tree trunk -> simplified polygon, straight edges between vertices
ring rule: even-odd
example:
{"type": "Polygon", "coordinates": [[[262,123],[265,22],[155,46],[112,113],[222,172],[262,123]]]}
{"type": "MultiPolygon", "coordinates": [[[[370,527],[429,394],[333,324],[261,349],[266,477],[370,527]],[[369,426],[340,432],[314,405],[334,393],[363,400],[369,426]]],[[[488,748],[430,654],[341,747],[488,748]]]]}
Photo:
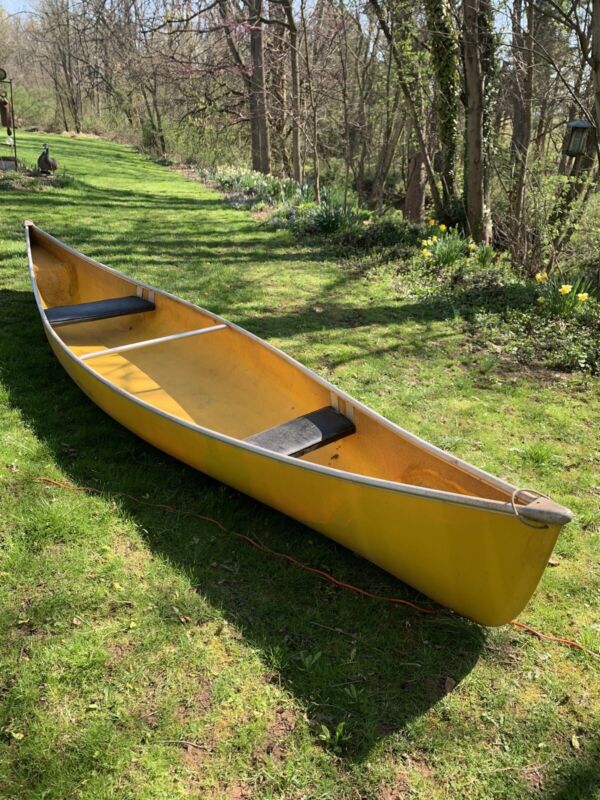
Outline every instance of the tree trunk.
{"type": "Polygon", "coordinates": [[[298,183],[302,183],[302,176],[300,146],[300,90],[298,44],[298,33],[291,0],[283,0],[283,5],[286,15],[289,32],[290,73],[291,124],[292,150],[291,154],[292,160],[292,176],[298,183]]]}
{"type": "Polygon", "coordinates": [[[489,107],[484,111],[486,88],[486,81],[490,77],[487,63],[489,59],[487,38],[490,34],[492,13],[488,0],[464,0],[463,11],[463,48],[465,71],[466,133],[465,174],[465,201],[468,226],[472,237],[478,243],[490,244],[492,234],[489,201],[489,130],[486,130],[486,117],[492,111],[489,107]]]}
{"type": "Polygon", "coordinates": [[[269,0],[269,12],[272,34],[267,40],[267,46],[265,50],[266,74],[268,81],[270,104],[269,108],[271,119],[271,140],[272,158],[275,153],[278,162],[276,168],[283,172],[287,176],[291,176],[291,167],[287,147],[287,78],[286,59],[288,47],[286,40],[286,26],[285,13],[280,3],[269,0]]]}
{"type": "MultiPolygon", "coordinates": [[[[379,153],[376,169],[371,192],[370,202],[373,207],[377,209],[381,209],[383,202],[384,189],[386,180],[391,168],[397,145],[405,125],[405,119],[397,107],[394,115],[392,127],[390,132],[383,143],[379,153]]],[[[423,166],[421,159],[421,169],[423,166]]]]}
{"type": "Polygon", "coordinates": [[[311,132],[311,146],[313,165],[313,184],[315,203],[321,203],[320,178],[320,163],[318,143],[319,136],[318,115],[318,109],[315,96],[313,82],[313,72],[311,60],[311,56],[309,51],[308,30],[306,23],[305,6],[305,0],[301,0],[301,15],[303,31],[304,50],[307,91],[310,108],[311,132]]]}
{"type": "Polygon", "coordinates": [[[164,131],[162,115],[158,95],[158,88],[156,78],[154,78],[151,87],[152,107],[154,115],[157,147],[160,156],[164,158],[166,157],[166,140],[164,131]]]}
{"type": "Polygon", "coordinates": [[[407,184],[404,208],[404,213],[407,220],[416,224],[422,224],[424,215],[425,205],[425,188],[426,182],[422,151],[419,148],[412,145],[412,134],[409,130],[408,140],[409,144],[409,153],[407,169],[407,184]]]}
{"type": "Polygon", "coordinates": [[[511,227],[513,232],[511,248],[514,258],[520,261],[526,260],[527,230],[527,222],[523,215],[525,199],[529,148],[531,139],[532,121],[533,69],[534,17],[534,0],[526,0],[527,29],[523,30],[522,22],[523,4],[522,0],[514,0],[512,24],[513,40],[514,83],[512,95],[512,137],[511,141],[512,181],[510,202],[511,208],[511,227]]]}
{"type": "Polygon", "coordinates": [[[250,47],[252,70],[250,81],[251,87],[251,113],[253,113],[256,138],[257,155],[258,170],[265,174],[269,174],[271,170],[270,161],[270,144],[265,83],[264,68],[263,25],[261,18],[262,10],[262,0],[251,0],[249,21],[251,26],[250,33],[250,47]]]}
{"type": "MultiPolygon", "coordinates": [[[[228,0],[219,0],[219,12],[222,21],[228,48],[234,62],[242,77],[248,101],[251,143],[251,151],[252,169],[256,171],[262,171],[263,161],[263,152],[260,127],[260,116],[257,101],[256,85],[254,81],[254,70],[252,66],[249,70],[242,59],[232,32],[232,26],[230,21],[232,13],[228,0]]],[[[260,5],[262,0],[255,0],[260,5]]]]}
{"type": "Polygon", "coordinates": [[[408,113],[414,128],[420,147],[434,205],[438,216],[443,216],[444,208],[443,200],[438,188],[433,167],[427,149],[424,133],[414,97],[404,73],[406,63],[401,50],[398,46],[378,0],[368,0],[374,10],[382,31],[388,43],[397,68],[398,82],[405,99],[408,113]]]}

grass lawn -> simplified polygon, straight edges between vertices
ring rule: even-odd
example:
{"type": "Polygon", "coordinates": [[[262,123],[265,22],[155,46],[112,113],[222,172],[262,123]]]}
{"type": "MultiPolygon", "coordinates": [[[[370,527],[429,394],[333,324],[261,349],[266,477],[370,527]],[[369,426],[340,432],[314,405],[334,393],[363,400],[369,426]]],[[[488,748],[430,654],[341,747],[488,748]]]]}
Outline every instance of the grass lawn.
{"type": "Polygon", "coordinates": [[[599,382],[583,375],[516,370],[475,347],[453,307],[408,299],[385,270],[366,275],[313,246],[298,245],[285,232],[266,231],[248,212],[232,209],[210,190],[146,159],[126,147],[93,140],[20,135],[21,155],[32,165],[44,140],[73,179],[63,188],[0,193],[0,798],[20,800],[223,798],[291,799],[540,798],[568,800],[600,798],[600,663],[577,651],[530,637],[510,627],[488,630],[459,618],[430,618],[341,591],[198,520],[132,502],[120,492],[218,518],[224,525],[374,592],[428,603],[414,591],[323,537],[168,458],[120,427],[89,402],[53,359],[43,335],[28,282],[21,222],[26,217],[98,260],[218,312],[276,344],[402,426],[519,486],[533,486],[573,509],[577,518],[560,537],[554,559],[522,620],[547,632],[574,638],[600,651],[600,521],[599,382]],[[101,494],[66,492],[35,481],[40,475],[102,490],[101,494]]]}

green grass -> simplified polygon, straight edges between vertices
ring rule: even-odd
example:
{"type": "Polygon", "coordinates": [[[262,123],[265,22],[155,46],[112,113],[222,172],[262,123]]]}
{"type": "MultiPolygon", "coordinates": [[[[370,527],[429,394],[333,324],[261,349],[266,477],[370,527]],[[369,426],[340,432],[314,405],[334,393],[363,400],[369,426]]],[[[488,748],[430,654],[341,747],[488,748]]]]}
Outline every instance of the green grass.
{"type": "Polygon", "coordinates": [[[578,520],[563,531],[550,569],[521,620],[600,650],[598,382],[581,375],[515,370],[474,347],[461,318],[450,305],[407,300],[385,270],[364,275],[318,250],[261,227],[247,212],[230,208],[213,192],[147,160],[126,147],[90,140],[22,135],[22,156],[32,164],[44,139],[72,179],[40,191],[0,191],[0,797],[21,800],[203,798],[369,799],[532,798],[587,800],[600,797],[599,664],[581,653],[526,636],[510,627],[488,631],[459,618],[430,619],[341,591],[200,521],[131,502],[121,492],[215,517],[228,526],[368,590],[427,603],[417,593],[319,535],[164,456],[117,425],[88,401],[62,371],[45,342],[28,283],[20,221],[27,217],[91,256],[224,315],[271,341],[396,422],[513,483],[547,492],[574,510],[578,520]],[[102,490],[101,495],[60,491],[35,481],[40,475],[102,490]]]}

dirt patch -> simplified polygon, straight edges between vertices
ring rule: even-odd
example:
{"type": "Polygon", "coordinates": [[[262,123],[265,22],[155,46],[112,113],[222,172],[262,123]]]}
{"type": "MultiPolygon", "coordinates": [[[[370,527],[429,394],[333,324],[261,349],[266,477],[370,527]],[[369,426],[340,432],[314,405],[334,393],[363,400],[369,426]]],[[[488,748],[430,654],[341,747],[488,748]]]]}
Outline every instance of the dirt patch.
{"type": "Polygon", "coordinates": [[[240,784],[233,784],[227,787],[225,797],[229,800],[245,800],[252,797],[252,789],[246,785],[240,784]]]}
{"type": "Polygon", "coordinates": [[[541,768],[534,766],[527,766],[522,769],[521,774],[528,789],[532,792],[539,792],[543,790],[545,781],[541,768]]]}
{"type": "Polygon", "coordinates": [[[180,722],[186,724],[190,717],[196,717],[205,715],[212,708],[212,694],[209,687],[205,687],[199,691],[191,701],[182,703],[178,706],[177,713],[177,717],[180,722]]]}
{"type": "Polygon", "coordinates": [[[250,800],[254,795],[254,789],[240,782],[235,782],[222,785],[217,788],[201,794],[202,800],[250,800]]]}
{"type": "Polygon", "coordinates": [[[183,744],[182,747],[182,760],[185,767],[191,772],[195,773],[199,772],[206,754],[205,750],[199,747],[196,747],[190,744],[189,745],[183,744]]]}
{"type": "Polygon", "coordinates": [[[425,753],[417,752],[407,757],[405,761],[405,765],[408,770],[418,772],[423,778],[431,780],[435,777],[435,772],[432,766],[427,762],[425,753]]]}
{"type": "Polygon", "coordinates": [[[490,660],[503,667],[514,667],[519,666],[522,660],[522,654],[520,649],[521,641],[516,637],[511,637],[497,643],[487,643],[486,650],[490,655],[490,660]]]}
{"type": "Polygon", "coordinates": [[[111,668],[115,666],[126,657],[134,649],[132,645],[128,643],[111,643],[106,646],[106,650],[108,654],[107,667],[111,668]]]}
{"type": "Polygon", "coordinates": [[[195,707],[205,712],[211,708],[212,704],[212,694],[209,688],[204,688],[195,696],[194,703],[195,707]]]}
{"type": "Polygon", "coordinates": [[[412,796],[412,792],[406,776],[402,775],[396,778],[393,784],[387,784],[379,788],[376,796],[378,800],[404,800],[412,796]]]}
{"type": "Polygon", "coordinates": [[[147,566],[152,557],[148,550],[134,542],[125,535],[122,534],[117,536],[113,544],[114,554],[122,557],[126,563],[128,573],[145,577],[147,570],[147,566]]]}
{"type": "Polygon", "coordinates": [[[290,709],[282,708],[275,711],[275,719],[268,725],[266,733],[265,752],[276,760],[281,761],[284,759],[287,752],[287,738],[294,729],[296,722],[293,712],[290,709]]]}

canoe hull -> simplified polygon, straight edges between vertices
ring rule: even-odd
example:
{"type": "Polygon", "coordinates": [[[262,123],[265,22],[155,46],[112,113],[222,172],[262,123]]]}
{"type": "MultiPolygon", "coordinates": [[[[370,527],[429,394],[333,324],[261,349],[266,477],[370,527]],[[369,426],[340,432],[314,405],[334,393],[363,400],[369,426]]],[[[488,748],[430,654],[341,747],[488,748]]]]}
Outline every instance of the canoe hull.
{"type": "Polygon", "coordinates": [[[560,525],[537,528],[526,526],[513,515],[404,492],[355,480],[348,474],[304,469],[292,460],[273,459],[269,454],[250,450],[159,413],[107,384],[67,352],[45,326],[50,347],[68,374],[95,404],[139,437],[190,466],[270,506],[337,541],[440,603],[484,625],[493,626],[509,622],[525,607],[541,577],[560,530],[560,525]]]}

